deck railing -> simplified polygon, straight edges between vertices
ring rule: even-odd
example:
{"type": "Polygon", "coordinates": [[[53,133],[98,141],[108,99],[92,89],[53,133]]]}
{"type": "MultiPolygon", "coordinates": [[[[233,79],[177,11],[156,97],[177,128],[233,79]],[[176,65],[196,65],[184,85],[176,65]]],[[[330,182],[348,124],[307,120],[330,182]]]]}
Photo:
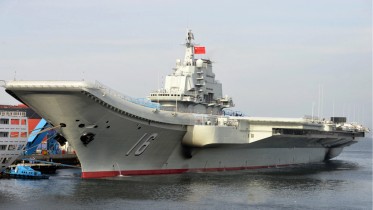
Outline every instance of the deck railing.
{"type": "Polygon", "coordinates": [[[112,89],[105,85],[97,81],[95,81],[95,84],[96,88],[100,89],[104,94],[107,94],[116,98],[123,100],[139,105],[150,108],[159,109],[160,109],[160,105],[161,104],[152,102],[148,99],[146,98],[134,98],[123,94],[117,91],[112,89]]]}

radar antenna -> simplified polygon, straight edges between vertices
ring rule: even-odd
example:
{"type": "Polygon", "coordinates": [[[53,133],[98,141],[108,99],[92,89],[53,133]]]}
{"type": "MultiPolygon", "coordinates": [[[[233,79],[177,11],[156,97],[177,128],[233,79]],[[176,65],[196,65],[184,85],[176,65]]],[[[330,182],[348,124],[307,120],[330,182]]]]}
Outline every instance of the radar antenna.
{"type": "Polygon", "coordinates": [[[189,29],[187,32],[186,42],[185,44],[186,48],[185,50],[184,65],[190,66],[193,65],[194,57],[194,45],[192,41],[193,39],[194,41],[194,36],[192,32],[193,31],[189,29]]]}

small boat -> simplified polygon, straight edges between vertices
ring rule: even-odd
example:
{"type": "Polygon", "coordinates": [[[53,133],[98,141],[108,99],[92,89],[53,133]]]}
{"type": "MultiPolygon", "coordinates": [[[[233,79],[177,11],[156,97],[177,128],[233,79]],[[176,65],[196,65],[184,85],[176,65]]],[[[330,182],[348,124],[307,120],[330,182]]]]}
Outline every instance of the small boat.
{"type": "Polygon", "coordinates": [[[11,178],[15,178],[32,179],[47,179],[50,177],[47,175],[45,175],[40,172],[33,169],[29,166],[22,164],[18,164],[10,167],[10,171],[8,173],[11,178]]]}

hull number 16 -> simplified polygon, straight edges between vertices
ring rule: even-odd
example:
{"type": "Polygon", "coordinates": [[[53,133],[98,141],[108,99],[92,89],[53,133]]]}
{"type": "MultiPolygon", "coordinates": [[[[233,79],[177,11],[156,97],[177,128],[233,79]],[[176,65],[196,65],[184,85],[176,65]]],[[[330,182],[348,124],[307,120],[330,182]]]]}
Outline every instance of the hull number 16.
{"type": "Polygon", "coordinates": [[[151,141],[155,140],[158,135],[157,133],[154,133],[148,136],[148,134],[146,132],[131,148],[126,154],[127,157],[137,145],[138,147],[134,154],[136,156],[140,156],[146,149],[149,145],[150,145],[151,141]],[[143,142],[139,147],[138,145],[143,141],[143,142]],[[145,140],[145,141],[142,140],[146,139],[145,140]],[[147,135],[148,137],[146,138],[147,135]]]}

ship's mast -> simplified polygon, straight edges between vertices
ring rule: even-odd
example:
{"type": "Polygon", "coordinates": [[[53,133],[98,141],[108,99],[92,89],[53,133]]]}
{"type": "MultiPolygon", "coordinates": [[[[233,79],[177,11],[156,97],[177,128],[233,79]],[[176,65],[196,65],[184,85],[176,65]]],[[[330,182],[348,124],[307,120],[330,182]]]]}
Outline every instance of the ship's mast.
{"type": "Polygon", "coordinates": [[[194,57],[194,43],[191,41],[194,40],[194,36],[191,30],[188,30],[186,40],[185,46],[186,46],[184,61],[184,65],[188,66],[192,66],[193,65],[194,57]]]}

